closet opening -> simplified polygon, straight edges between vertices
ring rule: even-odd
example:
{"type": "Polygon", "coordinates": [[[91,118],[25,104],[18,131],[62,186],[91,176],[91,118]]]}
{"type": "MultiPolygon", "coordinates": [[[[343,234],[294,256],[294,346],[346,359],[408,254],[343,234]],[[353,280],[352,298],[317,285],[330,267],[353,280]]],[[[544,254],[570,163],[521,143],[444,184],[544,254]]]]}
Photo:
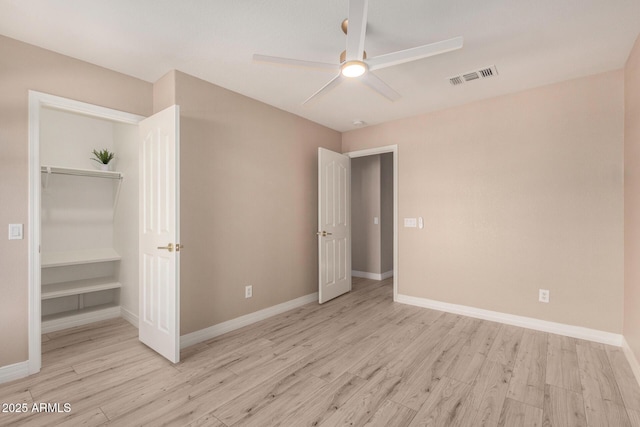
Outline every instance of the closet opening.
{"type": "Polygon", "coordinates": [[[30,91],[30,239],[29,373],[39,372],[41,363],[41,335],[102,320],[121,317],[138,326],[139,289],[138,261],[139,255],[139,197],[138,193],[139,145],[138,124],[144,117],[30,91]],[[115,157],[106,168],[92,160],[94,150],[115,152],[115,157]]]}
{"type": "Polygon", "coordinates": [[[40,113],[41,213],[41,296],[42,334],[119,316],[123,313],[132,321],[137,315],[138,295],[138,192],[137,174],[138,164],[137,126],[46,107],[40,113]],[[100,164],[92,160],[92,150],[108,150],[117,156],[107,164],[108,170],[102,170],[100,164]]]}

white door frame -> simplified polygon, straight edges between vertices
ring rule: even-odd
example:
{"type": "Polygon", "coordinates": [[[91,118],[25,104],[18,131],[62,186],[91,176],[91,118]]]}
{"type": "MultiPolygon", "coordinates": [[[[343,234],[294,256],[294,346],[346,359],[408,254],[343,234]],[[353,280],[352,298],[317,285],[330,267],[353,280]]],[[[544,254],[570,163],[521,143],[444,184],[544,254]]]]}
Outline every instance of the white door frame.
{"type": "Polygon", "coordinates": [[[355,158],[387,153],[393,153],[393,207],[394,215],[393,238],[393,300],[397,301],[399,277],[398,252],[398,174],[398,144],[392,145],[342,153],[350,158],[355,158]]]}
{"type": "Polygon", "coordinates": [[[29,235],[28,240],[28,369],[29,375],[39,372],[41,368],[41,261],[40,257],[41,223],[40,120],[40,111],[42,107],[48,107],[98,118],[106,119],[122,123],[137,125],[145,117],[52,95],[30,90],[28,101],[29,110],[28,129],[29,151],[29,197],[28,223],[27,230],[29,235]]]}

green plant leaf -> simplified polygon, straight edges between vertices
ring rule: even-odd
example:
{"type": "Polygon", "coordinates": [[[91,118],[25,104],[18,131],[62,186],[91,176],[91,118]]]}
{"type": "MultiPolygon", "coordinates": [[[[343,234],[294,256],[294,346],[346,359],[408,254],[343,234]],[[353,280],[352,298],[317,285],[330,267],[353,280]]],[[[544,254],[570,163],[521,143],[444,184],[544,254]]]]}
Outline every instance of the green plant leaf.
{"type": "Polygon", "coordinates": [[[99,151],[95,149],[92,152],[95,157],[90,159],[102,164],[107,164],[115,157],[115,153],[108,151],[110,150],[104,149],[99,151]]]}

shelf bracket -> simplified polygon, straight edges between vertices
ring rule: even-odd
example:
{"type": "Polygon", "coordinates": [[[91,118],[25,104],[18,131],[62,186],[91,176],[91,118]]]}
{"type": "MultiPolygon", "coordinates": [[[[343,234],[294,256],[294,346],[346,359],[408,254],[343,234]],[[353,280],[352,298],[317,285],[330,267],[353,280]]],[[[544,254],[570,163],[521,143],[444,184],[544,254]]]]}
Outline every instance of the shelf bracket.
{"type": "Polygon", "coordinates": [[[46,171],[44,183],[44,189],[47,190],[49,186],[49,181],[52,171],[51,173],[51,168],[50,166],[46,166],[46,171]]]}
{"type": "Polygon", "coordinates": [[[119,199],[122,182],[123,178],[121,174],[118,179],[118,181],[116,191],[114,198],[113,209],[113,217],[115,218],[116,213],[117,211],[117,207],[119,199]]]}

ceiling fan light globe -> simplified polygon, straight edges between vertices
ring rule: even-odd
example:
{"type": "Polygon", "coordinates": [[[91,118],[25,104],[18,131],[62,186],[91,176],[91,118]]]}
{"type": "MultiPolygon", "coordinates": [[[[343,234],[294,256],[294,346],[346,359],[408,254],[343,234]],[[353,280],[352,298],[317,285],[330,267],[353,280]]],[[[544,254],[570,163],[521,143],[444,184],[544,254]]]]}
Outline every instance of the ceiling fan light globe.
{"type": "Polygon", "coordinates": [[[344,77],[352,78],[361,76],[366,73],[367,69],[367,65],[361,61],[354,60],[352,61],[348,61],[344,63],[341,67],[341,72],[344,77]]]}

